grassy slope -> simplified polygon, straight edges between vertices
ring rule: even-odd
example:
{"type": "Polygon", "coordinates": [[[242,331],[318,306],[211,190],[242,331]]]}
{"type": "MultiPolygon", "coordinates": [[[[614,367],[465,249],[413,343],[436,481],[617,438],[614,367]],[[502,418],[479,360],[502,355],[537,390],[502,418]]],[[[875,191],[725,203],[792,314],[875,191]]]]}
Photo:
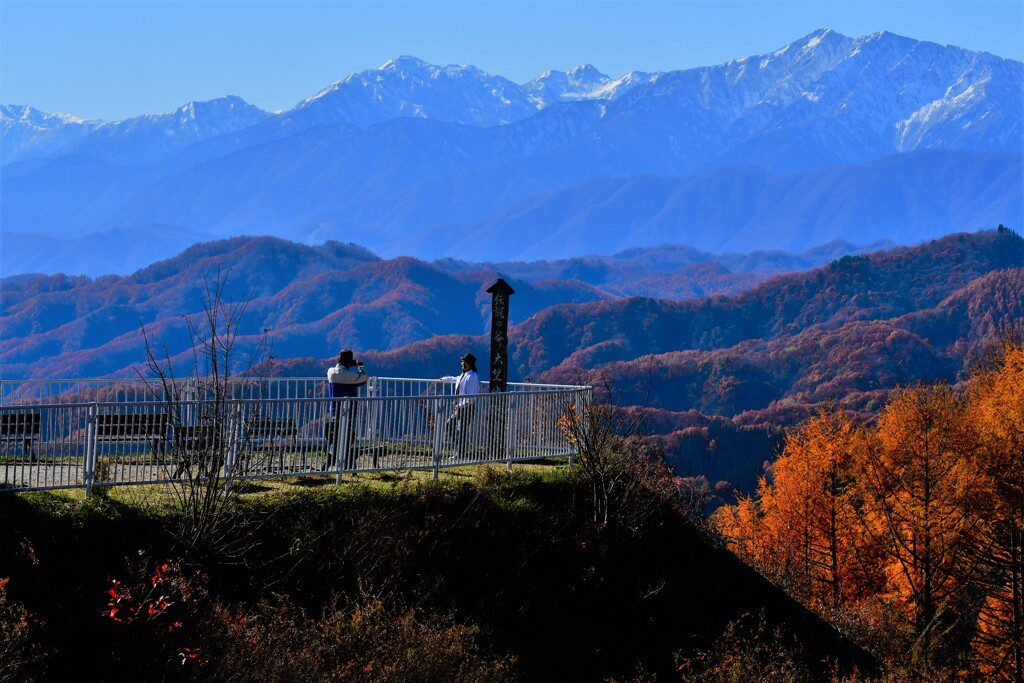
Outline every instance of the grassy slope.
{"type": "MultiPolygon", "coordinates": [[[[674,678],[673,654],[709,646],[729,623],[743,614],[764,612],[771,626],[779,625],[795,636],[812,664],[827,658],[869,666],[868,657],[727,552],[714,546],[679,514],[662,508],[638,530],[614,523],[598,531],[589,520],[589,491],[561,473],[489,473],[475,479],[452,477],[443,482],[362,480],[343,486],[305,486],[303,490],[248,497],[249,519],[264,520],[239,531],[253,540],[241,563],[203,562],[212,594],[233,605],[248,604],[282,592],[314,614],[333,596],[355,598],[362,590],[481,627],[484,647],[495,653],[517,655],[517,675],[523,680],[592,680],[628,676],[639,664],[665,681],[674,678]]],[[[128,645],[122,626],[102,617],[110,578],[125,577],[130,563],[174,556],[160,515],[144,511],[130,493],[119,492],[105,500],[76,501],[61,494],[0,494],[0,577],[10,576],[9,594],[47,622],[38,635],[56,654],[50,659],[50,678],[60,680],[86,669],[106,680],[147,679],[163,670],[141,651],[131,656],[117,649],[128,645]]]]}

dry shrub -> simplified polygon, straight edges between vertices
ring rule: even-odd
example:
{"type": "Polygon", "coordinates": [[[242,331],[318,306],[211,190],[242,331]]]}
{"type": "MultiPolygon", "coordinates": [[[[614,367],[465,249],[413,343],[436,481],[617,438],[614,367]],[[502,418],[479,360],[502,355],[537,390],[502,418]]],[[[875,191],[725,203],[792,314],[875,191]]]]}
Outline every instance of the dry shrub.
{"type": "Polygon", "coordinates": [[[38,673],[43,660],[42,649],[31,641],[32,632],[40,624],[21,603],[8,599],[7,592],[8,578],[0,578],[0,682],[29,681],[34,679],[34,675],[38,673]]]}
{"type": "Polygon", "coordinates": [[[815,679],[799,659],[800,649],[797,643],[786,639],[778,629],[769,633],[764,615],[755,621],[749,614],[729,624],[725,632],[712,648],[701,651],[689,658],[677,658],[677,667],[682,683],[809,683],[815,679]]]}
{"type": "Polygon", "coordinates": [[[347,609],[327,608],[319,618],[311,617],[284,596],[272,603],[264,601],[251,611],[241,612],[217,605],[208,621],[204,641],[208,655],[204,667],[209,679],[221,681],[341,680],[348,681],[450,681],[512,681],[515,660],[511,658],[488,658],[477,642],[477,628],[434,617],[421,616],[411,609],[399,610],[388,607],[379,599],[368,598],[347,609]]]}

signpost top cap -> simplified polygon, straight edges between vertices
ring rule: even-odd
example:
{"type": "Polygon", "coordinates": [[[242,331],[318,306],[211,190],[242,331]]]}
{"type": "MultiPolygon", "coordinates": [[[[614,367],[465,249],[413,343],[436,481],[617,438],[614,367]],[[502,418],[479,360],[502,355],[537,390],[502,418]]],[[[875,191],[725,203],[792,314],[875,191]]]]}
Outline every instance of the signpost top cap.
{"type": "Polygon", "coordinates": [[[501,277],[491,287],[486,290],[487,293],[498,294],[505,294],[510,295],[515,293],[514,289],[506,282],[501,277]]]}

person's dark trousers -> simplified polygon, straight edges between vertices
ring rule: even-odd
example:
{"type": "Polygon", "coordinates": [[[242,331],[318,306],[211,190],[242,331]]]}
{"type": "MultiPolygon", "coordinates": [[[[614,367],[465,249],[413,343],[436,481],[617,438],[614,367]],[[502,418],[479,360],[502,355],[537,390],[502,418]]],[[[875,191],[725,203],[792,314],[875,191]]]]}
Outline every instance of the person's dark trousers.
{"type": "Polygon", "coordinates": [[[457,455],[461,456],[465,454],[465,450],[468,442],[475,406],[472,402],[456,407],[448,423],[449,435],[453,442],[457,455]]]}
{"type": "Polygon", "coordinates": [[[340,450],[344,449],[346,453],[345,469],[355,469],[357,462],[357,455],[355,445],[355,423],[357,412],[357,405],[355,401],[348,401],[344,403],[338,402],[332,402],[332,411],[333,415],[332,426],[329,432],[329,442],[327,452],[326,469],[332,469],[335,465],[337,457],[336,449],[340,450]],[[347,411],[348,426],[344,442],[339,442],[337,436],[341,427],[343,411],[347,411]]]}
{"type": "MultiPolygon", "coordinates": [[[[337,461],[336,448],[345,447],[346,456],[345,469],[354,469],[357,462],[357,455],[355,451],[355,431],[357,408],[357,401],[343,401],[331,400],[330,409],[333,415],[333,421],[328,448],[326,469],[332,469],[337,461]],[[348,427],[346,431],[344,443],[339,442],[338,437],[343,411],[347,411],[348,427]]],[[[358,394],[358,387],[354,385],[347,385],[330,383],[330,394],[332,399],[355,398],[358,394]]]]}
{"type": "MultiPolygon", "coordinates": [[[[344,444],[346,456],[345,469],[356,469],[358,456],[356,451],[355,440],[357,405],[356,401],[347,401],[348,423],[348,427],[344,444]]],[[[338,418],[339,423],[341,418],[338,418]]]]}

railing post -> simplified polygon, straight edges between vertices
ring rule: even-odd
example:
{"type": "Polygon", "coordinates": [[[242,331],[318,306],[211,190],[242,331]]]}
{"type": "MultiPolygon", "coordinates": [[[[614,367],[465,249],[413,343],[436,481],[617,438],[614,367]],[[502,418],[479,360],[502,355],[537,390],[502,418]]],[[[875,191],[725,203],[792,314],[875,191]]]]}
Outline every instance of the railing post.
{"type": "Polygon", "coordinates": [[[382,421],[384,401],[365,400],[364,403],[363,413],[365,417],[364,423],[365,427],[362,435],[364,441],[367,441],[374,447],[381,442],[381,434],[380,425],[382,421]]]}
{"type": "Polygon", "coordinates": [[[190,377],[187,381],[184,391],[183,401],[185,408],[184,424],[190,425],[194,425],[198,422],[196,418],[198,411],[198,389],[196,377],[190,377]]]}
{"type": "Polygon", "coordinates": [[[97,453],[97,444],[96,425],[97,421],[98,407],[96,403],[90,403],[87,408],[86,431],[86,447],[83,477],[86,490],[86,497],[90,497],[92,493],[92,489],[95,482],[95,477],[97,453]]]}
{"type": "Polygon", "coordinates": [[[506,453],[507,461],[507,470],[511,472],[514,452],[514,441],[517,423],[515,406],[520,402],[517,397],[517,393],[505,393],[506,410],[506,414],[504,422],[505,429],[503,445],[506,453]]]}
{"type": "Polygon", "coordinates": [[[434,398],[434,429],[433,452],[433,480],[439,479],[439,472],[445,425],[442,424],[441,415],[442,399],[434,398]]]}
{"type": "Polygon", "coordinates": [[[527,443],[539,448],[542,442],[536,426],[536,417],[535,394],[531,391],[529,395],[528,405],[527,432],[527,443]]]}
{"type": "Polygon", "coordinates": [[[340,418],[335,422],[336,426],[335,441],[335,465],[337,474],[336,479],[336,484],[340,485],[343,480],[343,474],[347,465],[348,449],[352,446],[349,442],[350,401],[353,399],[341,399],[343,400],[335,404],[335,409],[340,411],[340,418]]]}
{"type": "MultiPolygon", "coordinates": [[[[237,458],[237,451],[239,447],[241,425],[242,419],[242,405],[232,406],[229,405],[224,413],[227,423],[225,430],[225,436],[229,436],[230,442],[226,444],[224,466],[224,476],[229,480],[234,478],[237,458]]],[[[215,424],[217,429],[221,429],[220,425],[215,424]]]]}

